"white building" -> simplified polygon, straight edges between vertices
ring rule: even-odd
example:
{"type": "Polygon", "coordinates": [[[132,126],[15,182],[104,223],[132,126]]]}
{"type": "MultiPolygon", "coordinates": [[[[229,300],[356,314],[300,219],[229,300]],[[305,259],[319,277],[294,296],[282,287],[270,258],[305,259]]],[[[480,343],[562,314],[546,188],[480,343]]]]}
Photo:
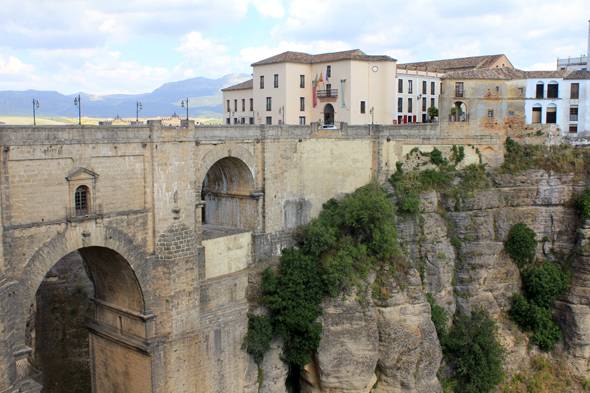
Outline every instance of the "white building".
{"type": "Polygon", "coordinates": [[[588,45],[588,50],[586,56],[582,55],[578,57],[569,57],[566,59],[557,59],[557,70],[588,70],[588,56],[590,56],[590,20],[589,22],[588,45]]]}

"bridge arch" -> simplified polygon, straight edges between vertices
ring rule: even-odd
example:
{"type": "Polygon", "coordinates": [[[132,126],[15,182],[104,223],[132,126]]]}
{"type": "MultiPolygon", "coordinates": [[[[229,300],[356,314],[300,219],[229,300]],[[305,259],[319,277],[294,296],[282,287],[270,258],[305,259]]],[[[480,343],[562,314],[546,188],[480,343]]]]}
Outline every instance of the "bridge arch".
{"type": "Polygon", "coordinates": [[[256,162],[255,157],[244,147],[237,145],[223,145],[215,147],[204,156],[199,166],[197,176],[197,189],[205,205],[202,211],[202,223],[211,225],[248,230],[255,230],[257,226],[258,206],[257,200],[262,196],[258,189],[255,168],[256,162]]]}
{"type": "MultiPolygon", "coordinates": [[[[25,309],[19,322],[21,329],[25,329],[26,312],[35,301],[36,292],[50,269],[71,252],[78,251],[87,267],[86,271],[94,287],[94,315],[86,317],[86,326],[89,330],[89,356],[91,364],[92,384],[92,391],[115,391],[119,389],[130,392],[151,391],[151,364],[148,340],[151,334],[148,326],[153,317],[147,311],[143,288],[148,287],[145,277],[148,277],[146,257],[128,236],[114,228],[98,225],[92,220],[70,225],[65,231],[53,237],[36,251],[25,266],[19,280],[25,291],[21,297],[25,309]]],[[[25,343],[25,335],[20,331],[16,338],[16,343],[19,348],[25,343]]]]}

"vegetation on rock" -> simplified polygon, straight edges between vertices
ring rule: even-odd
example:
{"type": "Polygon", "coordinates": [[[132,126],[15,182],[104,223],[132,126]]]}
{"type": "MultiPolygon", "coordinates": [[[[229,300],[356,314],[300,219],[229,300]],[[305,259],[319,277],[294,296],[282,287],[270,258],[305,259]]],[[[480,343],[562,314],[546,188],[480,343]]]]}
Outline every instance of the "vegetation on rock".
{"type": "Polygon", "coordinates": [[[558,265],[549,261],[535,261],[535,251],[537,244],[535,232],[523,223],[517,223],[510,229],[505,244],[505,248],[513,260],[521,270],[521,277],[523,285],[524,295],[518,294],[513,294],[513,307],[508,313],[511,319],[515,322],[525,331],[533,331],[532,341],[544,351],[550,351],[554,348],[557,341],[561,340],[563,336],[557,324],[553,321],[551,305],[555,298],[567,292],[569,285],[569,277],[563,266],[558,265]]]}
{"type": "MultiPolygon", "coordinates": [[[[323,313],[318,304],[327,295],[336,296],[344,286],[350,285],[358,279],[366,277],[369,269],[377,266],[377,261],[389,262],[400,253],[396,246],[397,232],[394,224],[395,208],[389,201],[385,191],[375,180],[340,200],[332,199],[325,203],[320,216],[294,234],[299,244],[299,249],[284,249],[276,272],[268,268],[263,272],[262,285],[264,301],[270,312],[269,319],[273,334],[282,338],[284,342],[283,361],[302,368],[309,363],[312,354],[319,345],[322,325],[314,320],[323,313]]],[[[246,350],[262,362],[268,338],[267,333],[257,331],[267,326],[253,321],[255,317],[250,314],[248,335],[244,343],[246,350]]]]}

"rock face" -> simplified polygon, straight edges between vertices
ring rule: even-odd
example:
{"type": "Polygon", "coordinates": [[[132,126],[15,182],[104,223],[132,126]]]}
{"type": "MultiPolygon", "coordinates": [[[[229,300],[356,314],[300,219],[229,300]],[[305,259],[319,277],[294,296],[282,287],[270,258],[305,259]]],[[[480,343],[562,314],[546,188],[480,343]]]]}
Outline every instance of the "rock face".
{"type": "MultiPolygon", "coordinates": [[[[398,217],[397,227],[401,252],[411,268],[386,282],[388,297],[373,299],[371,285],[383,271],[372,272],[362,284],[362,288],[352,287],[335,298],[325,300],[322,306],[325,312],[319,319],[323,325],[322,341],[312,362],[301,372],[302,392],[351,393],[418,393],[443,391],[436,375],[441,363],[442,354],[425,294],[430,292],[449,313],[470,313],[475,307],[484,308],[498,321],[501,341],[508,351],[506,369],[508,374],[522,369],[538,351],[527,346],[527,338],[506,315],[511,306],[511,297],[522,290],[519,270],[504,252],[504,241],[510,228],[518,222],[524,222],[538,234],[537,258],[560,262],[576,248],[573,270],[574,279],[569,293],[554,303],[555,315],[562,328],[565,338],[564,353],[571,370],[585,378],[590,378],[590,219],[581,226],[577,212],[566,203],[586,188],[586,182],[574,182],[571,175],[555,175],[540,171],[530,171],[522,175],[496,175],[491,189],[477,191],[462,199],[449,198],[439,193],[431,192],[420,196],[422,213],[419,217],[398,217]]],[[[265,380],[261,391],[280,391],[278,382],[274,385],[266,381],[274,373],[265,371],[265,380]]],[[[274,350],[268,357],[266,369],[272,369],[279,362],[278,351],[274,350]]],[[[286,370],[277,373],[279,381],[284,381],[286,370]]]]}
{"type": "Polygon", "coordinates": [[[288,366],[279,359],[282,352],[282,340],[274,338],[271,344],[271,350],[267,352],[263,361],[260,365],[260,370],[250,356],[249,360],[245,380],[247,384],[244,389],[243,393],[285,393],[285,382],[288,375],[288,366]]]}

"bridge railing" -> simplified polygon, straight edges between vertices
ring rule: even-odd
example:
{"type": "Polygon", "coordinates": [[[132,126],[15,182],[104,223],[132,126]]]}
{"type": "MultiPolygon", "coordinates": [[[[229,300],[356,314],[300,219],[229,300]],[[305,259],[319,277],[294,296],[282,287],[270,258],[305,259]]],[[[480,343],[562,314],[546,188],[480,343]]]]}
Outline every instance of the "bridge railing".
{"type": "Polygon", "coordinates": [[[82,209],[78,209],[71,207],[65,207],[66,213],[66,219],[71,220],[80,220],[97,217],[103,215],[103,204],[92,204],[86,208],[82,209]]]}

